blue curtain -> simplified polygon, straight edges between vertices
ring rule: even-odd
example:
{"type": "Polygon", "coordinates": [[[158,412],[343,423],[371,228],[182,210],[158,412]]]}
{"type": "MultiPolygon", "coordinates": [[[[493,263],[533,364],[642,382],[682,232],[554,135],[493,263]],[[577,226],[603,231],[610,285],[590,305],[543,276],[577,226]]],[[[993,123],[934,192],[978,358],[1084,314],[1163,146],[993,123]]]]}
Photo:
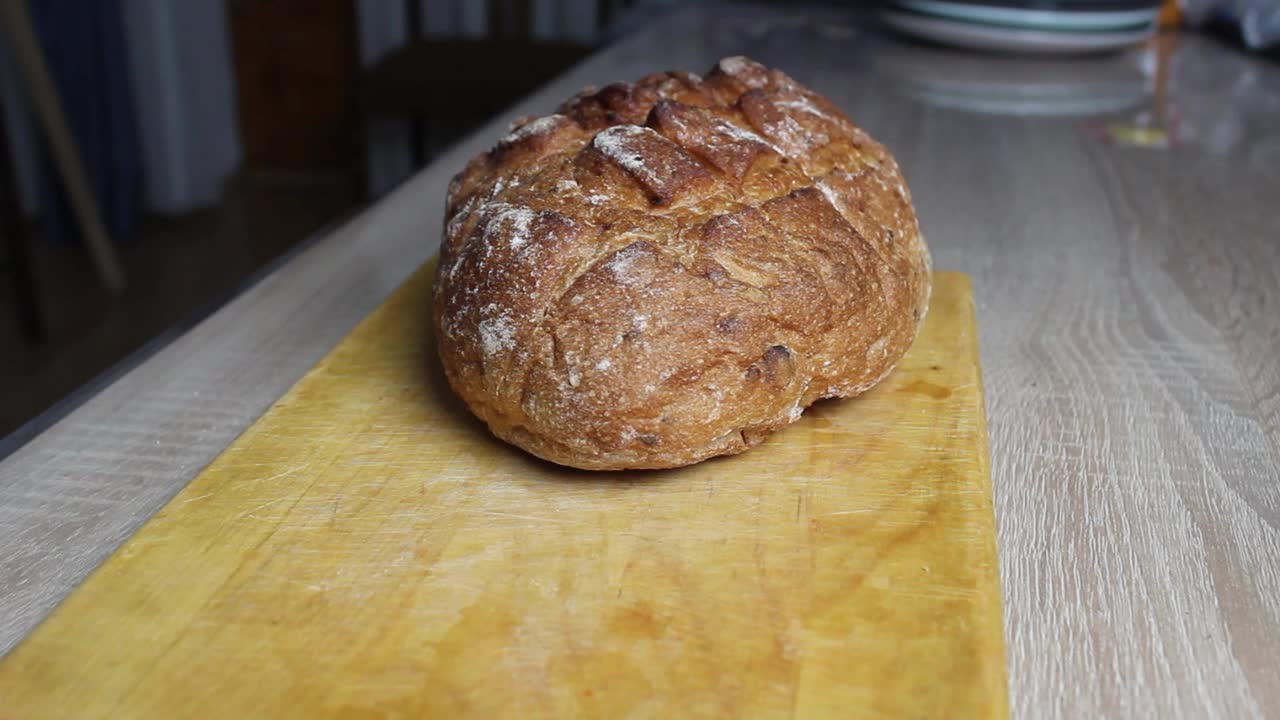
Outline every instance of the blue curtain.
{"type": "MultiPolygon", "coordinates": [[[[37,0],[29,3],[33,23],[45,53],[46,59],[106,226],[117,242],[131,240],[135,233],[141,189],[141,163],[120,0],[37,0]]],[[[56,171],[47,162],[43,192],[44,236],[54,242],[80,242],[80,235],[56,171]]]]}

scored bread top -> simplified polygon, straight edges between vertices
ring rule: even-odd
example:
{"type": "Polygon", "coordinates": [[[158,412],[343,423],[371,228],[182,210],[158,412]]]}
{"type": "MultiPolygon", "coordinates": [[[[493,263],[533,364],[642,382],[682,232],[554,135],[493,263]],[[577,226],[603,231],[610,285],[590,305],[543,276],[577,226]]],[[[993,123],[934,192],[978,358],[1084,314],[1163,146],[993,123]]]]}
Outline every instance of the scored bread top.
{"type": "Polygon", "coordinates": [[[819,398],[855,395],[872,386],[891,370],[911,344],[926,309],[930,284],[928,256],[902,175],[890,154],[828,101],[785,75],[743,57],[722,59],[707,77],[672,71],[577,94],[551,115],[520,123],[491,150],[474,158],[449,186],[434,315],[441,364],[453,389],[496,435],[552,462],[592,469],[673,467],[744,450],[799,417],[804,408],[819,398]]]}

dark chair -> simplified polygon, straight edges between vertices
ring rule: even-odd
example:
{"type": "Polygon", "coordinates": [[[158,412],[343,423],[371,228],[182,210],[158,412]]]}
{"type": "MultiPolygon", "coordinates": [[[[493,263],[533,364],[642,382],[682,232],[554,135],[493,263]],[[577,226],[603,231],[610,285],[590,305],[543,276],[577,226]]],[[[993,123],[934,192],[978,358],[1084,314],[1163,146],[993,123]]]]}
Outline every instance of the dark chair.
{"type": "MultiPolygon", "coordinates": [[[[535,39],[531,0],[489,0],[488,29],[484,37],[423,38],[421,4],[416,0],[407,0],[404,11],[410,40],[362,74],[359,101],[362,114],[411,118],[414,166],[422,166],[429,157],[429,134],[455,134],[497,114],[581,60],[594,50],[594,45],[535,39]]],[[[596,0],[596,29],[603,29],[627,3],[618,0],[596,0]]]]}

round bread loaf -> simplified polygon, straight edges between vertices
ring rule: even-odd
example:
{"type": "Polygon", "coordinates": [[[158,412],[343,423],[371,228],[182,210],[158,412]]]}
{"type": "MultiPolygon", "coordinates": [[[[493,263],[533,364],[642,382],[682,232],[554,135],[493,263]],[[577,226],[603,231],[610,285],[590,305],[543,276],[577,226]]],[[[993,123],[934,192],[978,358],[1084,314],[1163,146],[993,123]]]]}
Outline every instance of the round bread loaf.
{"type": "Polygon", "coordinates": [[[585,469],[668,468],[745,450],[798,418],[817,399],[858,395],[886,376],[909,348],[927,309],[931,264],[900,170],[890,154],[824,98],[781,73],[739,56],[721,60],[706,78],[677,71],[581,92],[551,115],[519,123],[494,149],[473,159],[451,184],[434,303],[439,356],[451,387],[497,436],[549,461],[585,469]]]}

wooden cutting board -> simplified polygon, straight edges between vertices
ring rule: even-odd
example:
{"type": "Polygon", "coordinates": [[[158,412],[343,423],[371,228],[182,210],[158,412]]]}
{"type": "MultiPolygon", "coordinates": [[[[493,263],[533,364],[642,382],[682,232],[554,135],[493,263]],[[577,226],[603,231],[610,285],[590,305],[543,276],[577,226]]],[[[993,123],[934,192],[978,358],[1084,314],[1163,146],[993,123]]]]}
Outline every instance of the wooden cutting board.
{"type": "Polygon", "coordinates": [[[972,300],[966,276],[940,271],[923,333],[899,370],[857,400],[819,403],[794,425],[748,453],[676,471],[592,474],[542,463],[493,439],[451,396],[430,359],[428,310],[431,267],[413,277],[124,545],[0,664],[0,718],[340,718],[1001,717],[1007,716],[1000,598],[983,404],[972,300]]]}

